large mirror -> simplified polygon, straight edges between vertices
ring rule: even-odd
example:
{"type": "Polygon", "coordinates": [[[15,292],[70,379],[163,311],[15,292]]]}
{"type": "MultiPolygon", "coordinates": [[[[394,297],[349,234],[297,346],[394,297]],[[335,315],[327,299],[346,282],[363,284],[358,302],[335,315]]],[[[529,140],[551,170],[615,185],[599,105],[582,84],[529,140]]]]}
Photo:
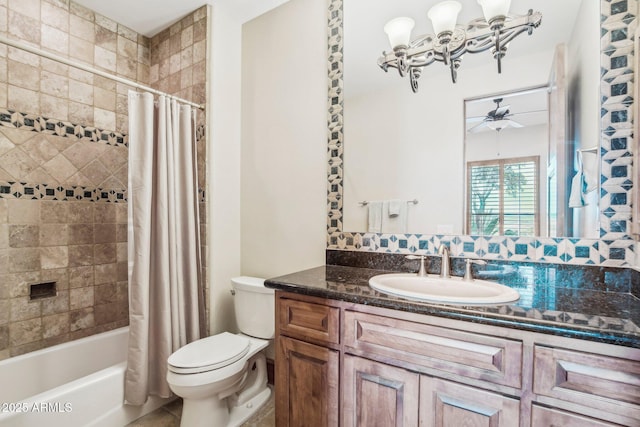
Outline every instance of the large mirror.
{"type": "MultiPolygon", "coordinates": [[[[529,8],[542,13],[542,24],[531,35],[523,34],[510,43],[499,74],[490,52],[465,55],[457,72],[457,83],[452,83],[448,68],[441,63],[434,63],[423,69],[417,93],[413,93],[407,78],[401,78],[394,68],[386,73],[375,64],[383,50],[391,50],[383,28],[386,22],[397,16],[410,16],[417,22],[412,36],[433,32],[426,12],[437,0],[399,0],[391,2],[359,0],[343,0],[344,45],[344,168],[343,229],[356,232],[367,231],[420,234],[469,234],[568,237],[599,237],[597,191],[582,191],[581,205],[570,200],[574,178],[583,168],[598,171],[600,68],[599,2],[592,0],[511,0],[511,12],[524,15],[529,8]],[[538,216],[533,225],[515,227],[494,218],[501,210],[478,205],[478,183],[518,178],[518,185],[509,187],[512,194],[522,194],[525,176],[520,168],[513,174],[514,163],[531,160],[537,161],[535,183],[535,207],[517,217],[538,216]],[[403,203],[400,210],[402,221],[381,226],[371,213],[381,202],[403,203]],[[504,111],[508,110],[508,118],[523,127],[473,129],[492,111],[504,111]],[[535,144],[537,153],[529,152],[535,144]]],[[[461,0],[462,9],[457,22],[463,24],[483,15],[477,0],[461,0]]]]}

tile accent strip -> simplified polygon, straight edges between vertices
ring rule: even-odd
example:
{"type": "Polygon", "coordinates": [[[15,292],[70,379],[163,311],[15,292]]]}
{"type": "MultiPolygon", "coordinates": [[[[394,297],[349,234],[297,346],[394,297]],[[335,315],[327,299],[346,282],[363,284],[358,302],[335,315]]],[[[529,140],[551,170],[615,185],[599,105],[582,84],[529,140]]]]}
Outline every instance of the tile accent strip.
{"type": "Polygon", "coordinates": [[[110,145],[119,145],[128,146],[128,136],[119,132],[103,130],[94,127],[78,125],[73,123],[15,111],[2,108],[0,110],[0,126],[16,128],[60,136],[104,143],[110,145]]]}
{"type": "Polygon", "coordinates": [[[35,200],[70,201],[81,201],[102,202],[125,203],[127,200],[127,190],[113,189],[90,188],[78,186],[70,186],[66,187],[58,186],[51,186],[47,184],[31,184],[23,182],[0,182],[0,198],[30,199],[35,200]]]}
{"type": "MultiPolygon", "coordinates": [[[[32,114],[20,112],[3,108],[0,108],[0,126],[16,128],[60,136],[95,142],[100,142],[110,145],[119,145],[128,146],[128,135],[118,132],[98,129],[98,128],[76,124],[66,121],[62,121],[32,114]]],[[[200,125],[195,128],[197,142],[201,141],[206,135],[205,131],[206,129],[205,125],[200,125]]]]}
{"type": "Polygon", "coordinates": [[[328,29],[328,134],[327,249],[354,250],[393,253],[413,253],[434,254],[439,244],[445,242],[451,245],[451,255],[495,259],[533,261],[584,265],[627,266],[634,264],[634,242],[630,235],[632,201],[633,197],[632,166],[634,139],[633,124],[634,53],[633,42],[637,24],[638,0],[601,0],[601,122],[600,239],[547,238],[403,234],[399,235],[350,232],[343,231],[343,121],[343,15],[342,0],[329,0],[328,29]]]}
{"type": "MultiPolygon", "coordinates": [[[[79,186],[70,186],[66,187],[58,186],[53,186],[46,184],[31,184],[23,182],[6,182],[0,181],[0,198],[7,198],[37,200],[64,201],[81,201],[100,202],[123,203],[127,203],[127,189],[113,189],[91,188],[79,186]]],[[[205,196],[205,189],[198,188],[198,201],[203,204],[206,201],[205,196]]]]}

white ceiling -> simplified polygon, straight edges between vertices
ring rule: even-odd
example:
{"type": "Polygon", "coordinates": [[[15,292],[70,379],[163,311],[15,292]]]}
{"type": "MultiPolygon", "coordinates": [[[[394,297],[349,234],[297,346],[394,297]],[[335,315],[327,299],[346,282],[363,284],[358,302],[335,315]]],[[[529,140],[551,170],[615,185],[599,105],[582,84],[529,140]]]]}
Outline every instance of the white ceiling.
{"type": "Polygon", "coordinates": [[[221,4],[242,23],[252,19],[284,3],[289,0],[107,0],[73,0],[77,3],[113,20],[141,34],[150,37],[156,34],[195,10],[206,4],[214,5],[221,4]]]}

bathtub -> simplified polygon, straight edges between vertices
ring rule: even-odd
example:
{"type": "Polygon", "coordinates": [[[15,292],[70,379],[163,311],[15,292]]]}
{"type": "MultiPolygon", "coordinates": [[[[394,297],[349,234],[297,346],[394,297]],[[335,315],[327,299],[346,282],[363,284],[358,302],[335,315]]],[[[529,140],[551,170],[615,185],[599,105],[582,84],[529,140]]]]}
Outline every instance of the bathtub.
{"type": "Polygon", "coordinates": [[[79,426],[114,427],[123,426],[171,401],[172,399],[149,398],[146,404],[140,407],[124,405],[124,379],[129,327],[125,327],[0,361],[0,427],[37,427],[45,425],[49,427],[70,427],[79,426]]]}

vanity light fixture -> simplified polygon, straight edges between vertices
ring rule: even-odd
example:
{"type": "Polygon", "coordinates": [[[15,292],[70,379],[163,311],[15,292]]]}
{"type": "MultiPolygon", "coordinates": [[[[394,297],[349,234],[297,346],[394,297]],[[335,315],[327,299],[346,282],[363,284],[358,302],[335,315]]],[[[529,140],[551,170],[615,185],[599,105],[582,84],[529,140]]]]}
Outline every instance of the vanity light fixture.
{"type": "Polygon", "coordinates": [[[400,76],[409,75],[412,91],[417,92],[419,78],[423,68],[436,61],[441,62],[450,68],[453,84],[457,79],[457,70],[465,53],[478,53],[490,50],[497,62],[498,73],[501,73],[501,60],[505,56],[509,42],[526,31],[529,35],[541,24],[542,14],[530,9],[526,15],[517,15],[509,14],[510,0],[477,0],[483,10],[484,17],[471,20],[465,28],[456,24],[457,17],[462,7],[458,1],[448,0],[438,3],[430,8],[427,14],[432,23],[436,35],[426,34],[411,40],[411,32],[415,24],[413,19],[406,17],[395,18],[383,26],[394,51],[382,55],[378,60],[378,65],[386,72],[389,67],[398,69],[400,76]]]}

